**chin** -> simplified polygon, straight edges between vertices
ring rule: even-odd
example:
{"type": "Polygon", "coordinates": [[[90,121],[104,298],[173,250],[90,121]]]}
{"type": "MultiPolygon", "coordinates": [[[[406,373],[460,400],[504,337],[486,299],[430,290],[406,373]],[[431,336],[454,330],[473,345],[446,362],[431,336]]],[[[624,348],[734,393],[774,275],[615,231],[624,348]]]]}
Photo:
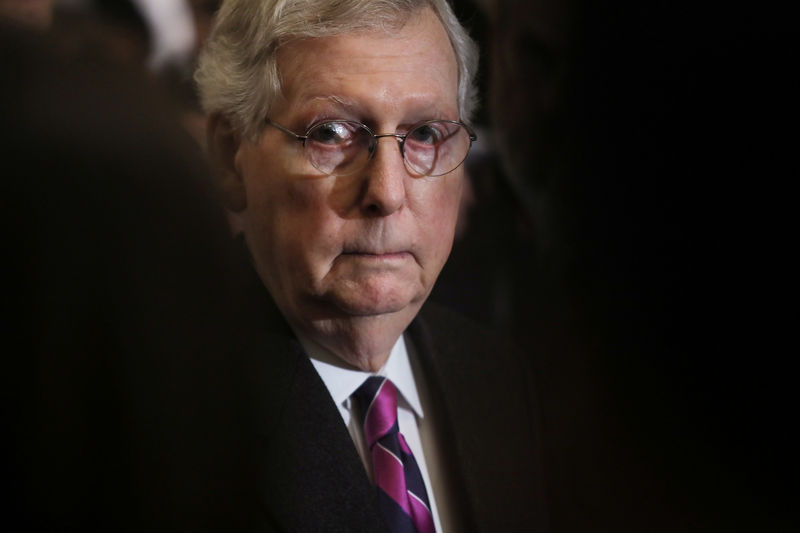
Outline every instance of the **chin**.
{"type": "Polygon", "coordinates": [[[413,290],[407,287],[377,286],[357,286],[345,286],[340,290],[335,290],[328,294],[328,301],[341,311],[352,316],[372,316],[399,313],[405,310],[416,311],[424,300],[425,292],[418,290],[413,290]]]}

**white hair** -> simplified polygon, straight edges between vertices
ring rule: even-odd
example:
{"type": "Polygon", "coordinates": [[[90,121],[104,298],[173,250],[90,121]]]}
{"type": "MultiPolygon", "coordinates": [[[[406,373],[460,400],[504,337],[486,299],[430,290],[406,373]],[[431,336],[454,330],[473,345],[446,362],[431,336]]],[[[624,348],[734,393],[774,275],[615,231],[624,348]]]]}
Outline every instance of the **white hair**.
{"type": "Polygon", "coordinates": [[[285,43],[298,38],[316,38],[363,31],[381,31],[402,26],[414,14],[427,7],[436,13],[448,35],[458,63],[458,107],[461,120],[469,121],[476,104],[475,76],[478,60],[478,48],[461,25],[446,0],[225,0],[219,10],[213,30],[200,55],[195,77],[204,111],[209,114],[218,113],[226,116],[237,131],[251,139],[257,139],[272,103],[281,90],[276,51],[285,43]]]}

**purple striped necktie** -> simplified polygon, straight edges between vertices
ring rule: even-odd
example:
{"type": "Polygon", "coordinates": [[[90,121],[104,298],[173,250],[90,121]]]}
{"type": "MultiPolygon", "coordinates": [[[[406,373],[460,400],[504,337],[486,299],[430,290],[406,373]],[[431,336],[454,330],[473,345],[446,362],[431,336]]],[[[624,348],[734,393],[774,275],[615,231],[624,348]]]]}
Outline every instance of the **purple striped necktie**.
{"type": "Polygon", "coordinates": [[[371,454],[374,475],[381,511],[386,519],[392,533],[436,533],[424,482],[417,464],[403,436],[399,433],[397,417],[397,390],[391,381],[383,377],[373,376],[368,378],[353,395],[361,407],[365,439],[371,454]]]}

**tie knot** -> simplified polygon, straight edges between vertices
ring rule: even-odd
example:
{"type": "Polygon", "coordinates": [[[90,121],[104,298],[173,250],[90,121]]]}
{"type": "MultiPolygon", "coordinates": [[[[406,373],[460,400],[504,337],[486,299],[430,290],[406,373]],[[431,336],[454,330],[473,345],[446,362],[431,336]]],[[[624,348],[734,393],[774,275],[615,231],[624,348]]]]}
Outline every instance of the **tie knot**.
{"type": "Polygon", "coordinates": [[[371,376],[357,389],[353,395],[359,403],[361,410],[361,415],[364,428],[364,433],[367,444],[370,448],[381,438],[389,434],[398,432],[397,419],[397,390],[392,382],[385,377],[371,376]]]}

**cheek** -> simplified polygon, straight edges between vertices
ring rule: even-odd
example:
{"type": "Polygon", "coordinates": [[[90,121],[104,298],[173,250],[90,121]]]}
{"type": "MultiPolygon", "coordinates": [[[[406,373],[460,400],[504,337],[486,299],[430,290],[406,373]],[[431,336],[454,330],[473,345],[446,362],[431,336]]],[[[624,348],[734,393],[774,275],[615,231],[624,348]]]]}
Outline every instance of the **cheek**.
{"type": "Polygon", "coordinates": [[[325,180],[299,180],[288,184],[273,204],[273,208],[279,213],[278,220],[286,239],[300,249],[307,250],[309,255],[322,253],[329,254],[337,245],[336,241],[341,220],[329,206],[330,188],[330,182],[325,180]]]}
{"type": "Polygon", "coordinates": [[[281,179],[271,175],[270,181],[248,187],[248,198],[249,240],[257,240],[262,261],[266,261],[284,271],[286,277],[303,277],[320,275],[317,272],[337,249],[337,217],[327,208],[325,183],[318,181],[281,179]]]}

